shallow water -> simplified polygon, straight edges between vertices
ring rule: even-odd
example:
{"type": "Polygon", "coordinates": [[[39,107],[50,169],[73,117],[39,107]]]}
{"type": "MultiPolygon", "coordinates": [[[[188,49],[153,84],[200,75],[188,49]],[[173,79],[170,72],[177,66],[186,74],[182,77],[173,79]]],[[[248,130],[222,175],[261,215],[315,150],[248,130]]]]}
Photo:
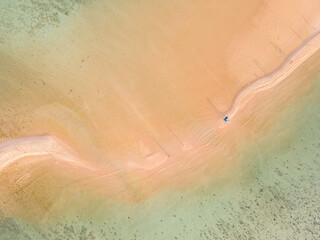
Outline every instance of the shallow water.
{"type": "Polygon", "coordinates": [[[97,197],[89,199],[85,194],[77,196],[79,202],[90,202],[82,210],[67,216],[63,216],[58,223],[54,222],[50,227],[37,227],[31,224],[27,225],[13,218],[0,217],[0,239],[249,239],[318,239],[320,231],[319,207],[318,202],[320,190],[320,180],[318,174],[320,170],[320,80],[318,80],[312,91],[300,99],[300,103],[287,109],[283,112],[278,126],[268,135],[267,140],[257,142],[251,146],[249,152],[244,154],[241,166],[233,178],[237,178],[237,183],[228,177],[215,181],[187,191],[173,192],[167,192],[152,198],[143,203],[132,205],[125,205],[112,203],[97,197]]]}
{"type": "MultiPolygon", "coordinates": [[[[279,116],[275,125],[267,134],[246,145],[242,151],[238,163],[233,170],[202,185],[186,189],[167,191],[139,203],[117,203],[92,191],[74,187],[73,192],[55,191],[62,196],[56,199],[53,193],[47,193],[41,188],[34,192],[29,190],[34,199],[26,195],[30,199],[40,200],[25,205],[26,211],[34,214],[29,221],[20,216],[6,213],[4,208],[0,215],[0,239],[83,239],[103,239],[245,239],[319,239],[320,226],[319,209],[320,178],[318,177],[320,168],[320,79],[318,73],[303,80],[308,81],[312,78],[319,77],[313,87],[284,109],[274,111],[279,116]],[[50,197],[63,206],[65,201],[67,207],[55,214],[56,218],[46,214],[37,216],[37,209],[51,208],[41,201],[41,193],[50,197]]],[[[20,32],[25,38],[46,35],[46,29],[39,27],[37,33],[32,32],[32,26],[27,23],[18,30],[2,25],[2,32],[7,32],[6,37],[0,38],[0,43],[14,42],[12,31],[20,32]]],[[[56,91],[46,90],[52,95],[41,95],[31,100],[23,97],[32,95],[32,88],[27,88],[29,92],[19,93],[21,106],[25,102],[39,106],[38,100],[43,98],[43,105],[58,97],[56,91]]],[[[43,16],[52,24],[55,15],[67,16],[73,8],[79,6],[71,1],[61,1],[56,14],[43,16]]],[[[43,178],[48,185],[47,191],[58,188],[61,175],[53,171],[52,180],[43,178]]],[[[14,72],[13,79],[22,81],[10,88],[2,88],[1,94],[9,99],[10,91],[24,85],[24,78],[15,78],[14,72]]],[[[18,119],[14,126],[4,123],[12,128],[13,136],[19,135],[22,119],[18,119]]],[[[26,19],[40,20],[33,10],[31,15],[21,15],[20,21],[26,19]]],[[[72,114],[67,109],[57,107],[59,114],[72,118],[72,114]]],[[[39,80],[40,88],[37,84],[35,89],[49,89],[39,80]]],[[[40,165],[29,170],[36,172],[42,170],[40,165]]],[[[11,69],[8,62],[8,67],[3,64],[1,70],[6,73],[5,68],[11,69]]],[[[49,26],[53,28],[60,23],[58,16],[56,23],[49,26]]],[[[36,181],[34,189],[42,185],[36,181]]],[[[48,6],[44,4],[40,9],[44,10],[48,6]]],[[[13,99],[10,103],[15,108],[13,99]]],[[[52,112],[57,111],[53,105],[52,112]]],[[[24,7],[28,8],[27,0],[24,7]]],[[[5,105],[1,105],[4,112],[5,105]]]]}

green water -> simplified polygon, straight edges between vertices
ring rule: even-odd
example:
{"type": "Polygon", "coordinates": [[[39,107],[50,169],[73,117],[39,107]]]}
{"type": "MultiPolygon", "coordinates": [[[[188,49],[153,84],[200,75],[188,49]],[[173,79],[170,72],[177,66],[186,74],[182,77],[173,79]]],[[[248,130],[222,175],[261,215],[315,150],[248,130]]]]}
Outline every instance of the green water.
{"type": "Polygon", "coordinates": [[[20,222],[14,219],[1,216],[0,221],[0,239],[114,239],[320,239],[320,209],[319,205],[320,193],[320,104],[320,82],[319,80],[311,92],[300,101],[304,106],[302,111],[295,111],[295,106],[290,107],[283,112],[280,123],[269,135],[278,133],[277,137],[269,138],[268,142],[258,141],[251,146],[250,154],[243,154],[243,163],[239,168],[242,175],[236,176],[237,181],[230,181],[222,187],[217,183],[210,183],[192,190],[177,192],[168,192],[153,198],[144,203],[129,206],[106,202],[100,199],[94,199],[78,214],[63,217],[58,223],[54,223],[48,228],[43,228],[20,222]]]}
{"type": "MultiPolygon", "coordinates": [[[[75,211],[71,214],[64,215],[57,221],[52,221],[51,227],[42,227],[13,218],[0,213],[0,240],[40,240],[52,239],[56,240],[75,239],[87,240],[114,239],[130,240],[173,239],[279,239],[320,239],[320,130],[320,78],[312,91],[301,100],[302,110],[296,111],[297,106],[292,106],[284,111],[278,125],[270,133],[266,141],[258,141],[247,147],[248,151],[243,153],[242,162],[234,181],[228,181],[221,187],[222,178],[219,182],[209,183],[188,191],[174,192],[166,192],[143,203],[129,206],[109,202],[102,199],[87,196],[83,193],[78,195],[78,200],[84,207],[79,212],[75,211]]],[[[24,37],[45,34],[45,30],[40,26],[49,26],[53,28],[59,24],[62,18],[72,12],[80,1],[56,1],[58,7],[54,8],[49,2],[35,1],[20,2],[0,1],[0,19],[2,15],[0,27],[0,45],[17,39],[20,35],[24,37]],[[10,14],[11,8],[21,12],[20,16],[15,12],[14,19],[10,14]],[[39,6],[39,9],[30,8],[30,5],[39,6]],[[18,20],[19,24],[9,22],[18,20]],[[6,15],[10,21],[5,20],[6,15]],[[50,11],[45,8],[50,7],[50,11]],[[37,32],[32,31],[37,28],[37,32]]]]}
{"type": "Polygon", "coordinates": [[[32,0],[15,1],[9,0],[0,0],[0,45],[13,43],[17,44],[17,42],[23,40],[21,39],[29,40],[36,37],[45,36],[52,29],[59,26],[66,17],[78,9],[83,0],[60,0],[54,1],[32,0]]]}

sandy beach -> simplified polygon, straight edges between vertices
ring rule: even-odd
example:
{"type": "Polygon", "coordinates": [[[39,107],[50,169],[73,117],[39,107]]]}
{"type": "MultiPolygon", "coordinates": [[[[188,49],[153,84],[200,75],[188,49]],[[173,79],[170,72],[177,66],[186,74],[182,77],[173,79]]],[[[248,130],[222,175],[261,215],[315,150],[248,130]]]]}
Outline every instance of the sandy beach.
{"type": "MultiPolygon", "coordinates": [[[[319,50],[320,43],[319,41],[320,37],[320,33],[317,32],[311,36],[298,48],[291,54],[286,59],[280,68],[271,73],[266,76],[251,83],[247,86],[240,90],[236,95],[232,103],[227,112],[222,115],[230,117],[228,119],[232,119],[236,114],[239,111],[245,106],[248,101],[253,99],[255,94],[272,88],[284,80],[298,67],[306,60],[316,52],[319,50]]],[[[227,127],[227,124],[222,125],[227,127]]]]}
{"type": "MultiPolygon", "coordinates": [[[[214,217],[229,211],[233,214],[232,206],[241,207],[240,217],[250,210],[241,201],[257,199],[264,193],[266,197],[254,203],[261,216],[270,216],[269,223],[273,226],[275,215],[282,219],[287,219],[281,213],[296,208],[294,204],[289,207],[282,202],[293,190],[292,179],[300,174],[300,169],[313,164],[314,156],[298,160],[294,157],[318,145],[316,141],[301,149],[288,143],[296,141],[307,144],[306,138],[293,136],[303,125],[295,122],[300,111],[306,111],[306,120],[315,115],[314,105],[308,110],[302,109],[313,101],[310,92],[316,91],[320,49],[320,0],[283,0],[265,0],[137,1],[98,0],[94,1],[4,1],[0,8],[0,238],[16,239],[1,235],[6,229],[8,219],[47,224],[69,219],[87,239],[117,238],[112,228],[134,228],[159,229],[165,221],[173,233],[175,226],[188,226],[204,235],[211,231],[209,224],[214,217]],[[100,229],[92,230],[94,236],[81,229],[110,217],[109,232],[104,236],[99,236],[100,229]],[[266,170],[263,190],[255,180],[263,176],[260,164],[266,170]],[[218,193],[227,185],[236,186],[231,194],[218,193]],[[281,167],[291,169],[288,160],[295,164],[289,178],[281,167]],[[215,196],[226,197],[223,204],[214,201],[215,196]],[[290,185],[288,192],[278,188],[282,183],[290,185]],[[295,156],[270,156],[287,151],[295,156]],[[174,211],[179,208],[186,217],[179,218],[174,211]],[[270,198],[275,192],[279,192],[272,205],[270,198]],[[245,193],[238,194],[237,189],[243,189],[245,193]],[[209,198],[201,198],[205,194],[210,194],[209,198]],[[203,211],[212,214],[205,217],[203,211]]],[[[203,239],[196,235],[163,235],[159,231],[150,235],[145,229],[145,237],[121,234],[121,239],[203,239]]],[[[240,229],[251,228],[257,221],[242,220],[245,224],[235,223],[240,229]]],[[[52,239],[56,232],[45,235],[39,239],[52,239]]],[[[276,235],[268,239],[295,239],[276,235]]],[[[233,231],[220,228],[225,224],[216,225],[225,234],[233,231]]],[[[61,224],[64,232],[72,227],[61,224]]],[[[317,129],[315,118],[310,127],[317,129]]],[[[303,180],[309,175],[300,175],[303,180]]]]}
{"type": "MultiPolygon", "coordinates": [[[[282,82],[297,68],[311,56],[320,49],[320,33],[316,33],[309,37],[306,41],[293,52],[277,70],[268,75],[254,81],[239,91],[236,95],[228,111],[221,115],[224,116],[217,119],[212,119],[212,122],[219,128],[212,130],[214,132],[220,128],[228,127],[230,123],[222,119],[227,115],[231,121],[236,121],[236,115],[245,106],[248,101],[254,101],[255,94],[271,89],[282,82]]],[[[66,167],[75,167],[84,170],[102,173],[99,167],[89,167],[84,159],[81,159],[68,151],[61,141],[54,137],[49,135],[37,136],[5,141],[0,144],[0,172],[9,165],[26,157],[39,156],[43,156],[47,155],[54,158],[50,159],[53,161],[64,163],[66,167]]],[[[181,141],[181,149],[183,153],[179,155],[168,154],[161,152],[157,152],[146,156],[146,161],[139,164],[130,164],[126,165],[127,169],[121,171],[130,172],[136,169],[140,169],[148,174],[153,175],[162,172],[176,164],[176,161],[184,161],[185,157],[196,153],[203,150],[209,146],[200,145],[196,147],[191,146],[187,147],[181,141]]],[[[103,172],[108,170],[102,169],[103,172]]]]}

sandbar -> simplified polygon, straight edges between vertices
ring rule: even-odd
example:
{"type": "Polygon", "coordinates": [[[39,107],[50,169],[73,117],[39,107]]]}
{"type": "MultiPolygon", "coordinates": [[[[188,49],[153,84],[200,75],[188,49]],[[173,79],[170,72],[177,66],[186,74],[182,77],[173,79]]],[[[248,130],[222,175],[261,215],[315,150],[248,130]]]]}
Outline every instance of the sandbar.
{"type": "MultiPolygon", "coordinates": [[[[63,163],[67,163],[67,166],[70,166],[84,169],[88,171],[110,171],[106,169],[99,169],[98,167],[90,166],[72,151],[73,150],[56,137],[48,135],[33,136],[4,141],[0,144],[0,172],[13,163],[25,157],[45,155],[51,156],[56,161],[63,163]]],[[[319,50],[320,46],[320,33],[318,32],[311,36],[299,47],[292,53],[278,69],[264,77],[256,80],[239,91],[228,110],[221,116],[215,120],[216,124],[218,128],[224,128],[236,121],[236,114],[245,106],[248,101],[253,100],[255,95],[260,92],[268,90],[285,80],[288,76],[313,54],[319,50]],[[222,120],[227,115],[231,121],[230,123],[222,120]]],[[[176,163],[177,159],[184,159],[181,155],[177,158],[173,155],[168,155],[164,153],[155,152],[157,153],[147,155],[147,162],[140,165],[134,164],[125,165],[128,169],[123,171],[134,171],[131,169],[139,169],[153,174],[164,171],[176,163]]],[[[183,156],[191,155],[202,150],[200,149],[206,146],[200,146],[195,147],[183,145],[183,156]]]]}

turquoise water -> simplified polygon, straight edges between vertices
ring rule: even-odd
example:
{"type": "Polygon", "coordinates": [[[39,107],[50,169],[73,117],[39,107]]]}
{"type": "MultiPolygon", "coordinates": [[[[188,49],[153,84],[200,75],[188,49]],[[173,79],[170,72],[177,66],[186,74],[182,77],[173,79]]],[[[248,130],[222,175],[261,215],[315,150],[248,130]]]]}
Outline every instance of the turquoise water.
{"type": "MultiPolygon", "coordinates": [[[[118,239],[126,240],[135,239],[174,239],[291,239],[320,239],[320,176],[320,78],[311,92],[300,100],[303,107],[293,106],[284,111],[278,124],[267,137],[268,141],[255,141],[241,157],[242,164],[234,177],[235,181],[223,177],[212,182],[187,191],[166,192],[143,203],[132,205],[123,205],[81,193],[75,196],[75,205],[83,206],[67,214],[62,213],[60,219],[53,219],[49,227],[25,222],[0,213],[0,240],[52,240],[79,239],[83,240],[118,239]]],[[[0,45],[18,40],[20,36],[27,38],[46,34],[46,28],[53,29],[60,24],[63,18],[79,7],[80,1],[56,1],[56,5],[48,1],[7,1],[0,2],[0,45]],[[14,15],[10,15],[11,9],[15,9],[14,15]],[[40,6],[35,9],[29,6],[40,6]],[[20,22],[18,24],[9,21],[20,22]]]]}
{"type": "Polygon", "coordinates": [[[64,0],[54,1],[32,0],[17,1],[7,0],[2,0],[0,3],[0,46],[5,43],[6,44],[14,42],[15,44],[22,39],[31,39],[35,37],[44,36],[52,29],[60,25],[65,18],[79,8],[79,7],[83,0],[64,0]]]}
{"type": "Polygon", "coordinates": [[[320,210],[319,206],[320,192],[320,104],[320,80],[310,93],[299,101],[304,105],[302,111],[295,111],[296,107],[287,108],[283,113],[282,120],[271,134],[278,133],[277,137],[273,137],[268,143],[256,141],[251,147],[256,150],[242,156],[244,164],[240,166],[237,181],[230,181],[222,186],[217,182],[204,185],[188,191],[174,192],[167,192],[151,199],[144,203],[128,206],[108,202],[97,198],[84,201],[92,203],[84,207],[82,211],[69,216],[65,216],[49,227],[43,228],[21,222],[12,218],[0,217],[0,239],[104,239],[320,239],[320,210]]]}

